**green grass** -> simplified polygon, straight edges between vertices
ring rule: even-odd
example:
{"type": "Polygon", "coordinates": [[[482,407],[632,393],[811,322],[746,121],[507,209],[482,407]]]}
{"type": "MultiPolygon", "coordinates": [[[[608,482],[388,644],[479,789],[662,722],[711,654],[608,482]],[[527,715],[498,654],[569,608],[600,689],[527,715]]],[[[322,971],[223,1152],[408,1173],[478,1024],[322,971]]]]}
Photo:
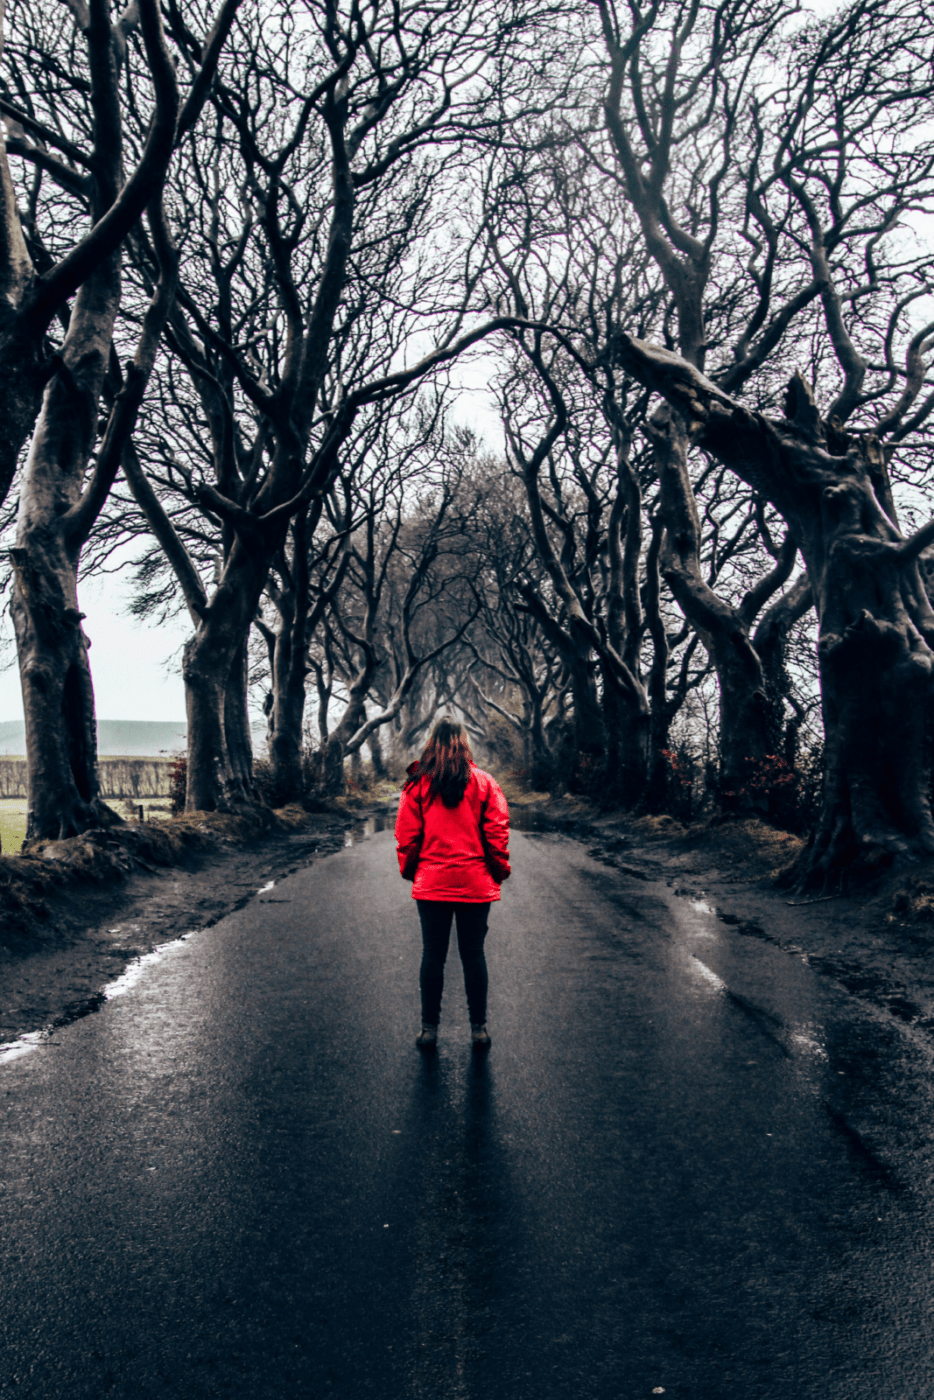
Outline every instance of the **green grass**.
{"type": "MultiPolygon", "coordinates": [[[[0,798],[0,846],[5,856],[21,850],[26,831],[26,798],[0,798]]],[[[171,816],[171,805],[169,799],[151,799],[143,798],[141,803],[144,807],[147,821],[167,821],[171,816]]],[[[123,799],[105,799],[106,805],[125,820],[130,817],[123,799]]],[[[135,819],[135,810],[139,804],[135,803],[131,819],[135,819]]]]}
{"type": "Polygon", "coordinates": [[[2,798],[0,802],[0,842],[3,854],[10,854],[20,849],[25,838],[26,824],[26,798],[2,798]]]}

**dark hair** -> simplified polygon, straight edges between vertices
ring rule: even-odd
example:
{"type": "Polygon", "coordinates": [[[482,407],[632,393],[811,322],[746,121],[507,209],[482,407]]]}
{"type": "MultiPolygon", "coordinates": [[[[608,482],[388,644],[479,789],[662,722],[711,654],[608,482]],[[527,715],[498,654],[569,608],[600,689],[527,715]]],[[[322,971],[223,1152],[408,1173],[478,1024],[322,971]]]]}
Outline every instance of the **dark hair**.
{"type": "Polygon", "coordinates": [[[445,807],[454,808],[462,801],[469,779],[472,756],[465,730],[459,722],[448,718],[444,718],[437,722],[422,754],[405,786],[414,786],[423,778],[429,778],[428,801],[439,795],[445,807]]]}

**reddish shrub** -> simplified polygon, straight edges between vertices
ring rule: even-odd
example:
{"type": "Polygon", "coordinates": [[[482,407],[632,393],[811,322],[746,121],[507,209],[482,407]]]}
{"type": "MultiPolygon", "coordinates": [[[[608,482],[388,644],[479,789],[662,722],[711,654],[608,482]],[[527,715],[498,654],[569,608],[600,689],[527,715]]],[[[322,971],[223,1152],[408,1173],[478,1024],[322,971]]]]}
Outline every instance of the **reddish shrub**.
{"type": "Polygon", "coordinates": [[[183,755],[177,755],[172,758],[170,771],[171,789],[171,808],[173,815],[181,815],[185,809],[187,782],[187,757],[183,755]]]}

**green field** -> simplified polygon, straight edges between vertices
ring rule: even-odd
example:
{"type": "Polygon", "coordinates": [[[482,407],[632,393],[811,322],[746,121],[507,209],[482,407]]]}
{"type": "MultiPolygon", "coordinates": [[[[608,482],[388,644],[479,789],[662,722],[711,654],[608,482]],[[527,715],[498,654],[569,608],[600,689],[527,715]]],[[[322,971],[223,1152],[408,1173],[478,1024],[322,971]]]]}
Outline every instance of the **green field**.
{"type": "Polygon", "coordinates": [[[8,854],[19,850],[25,837],[26,821],[26,798],[2,798],[0,802],[0,841],[3,853],[8,854]]]}
{"type": "MultiPolygon", "coordinates": [[[[0,839],[3,854],[10,854],[20,850],[25,837],[26,823],[26,798],[0,798],[0,839]]],[[[168,799],[143,799],[146,820],[167,820],[171,814],[171,805],[168,799]]],[[[125,820],[135,818],[136,806],[130,813],[123,799],[107,799],[107,805],[125,820]]]]}

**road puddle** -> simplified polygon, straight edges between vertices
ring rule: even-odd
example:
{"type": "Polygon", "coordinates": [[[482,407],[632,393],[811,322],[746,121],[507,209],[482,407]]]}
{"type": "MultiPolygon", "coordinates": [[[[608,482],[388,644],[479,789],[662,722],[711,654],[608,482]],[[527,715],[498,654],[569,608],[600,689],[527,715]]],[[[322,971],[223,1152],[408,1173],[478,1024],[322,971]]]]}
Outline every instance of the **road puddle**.
{"type": "Polygon", "coordinates": [[[188,935],[182,935],[179,939],[163,944],[134,960],[120,976],[112,982],[105,985],[102,990],[102,996],[105,1001],[109,1001],[130,991],[140,980],[146,971],[153,965],[164,960],[166,956],[179,950],[188,935]]]}
{"type": "Polygon", "coordinates": [[[130,991],[150,968],[178,950],[190,936],[190,931],[177,938],[158,946],[150,952],[134,958],[121,975],[103,987],[101,991],[79,1003],[74,1003],[65,1013],[43,1029],[22,1034],[13,1041],[0,1044],[0,1066],[9,1064],[48,1043],[56,1032],[100,1010],[104,1004],[130,991]]]}
{"type": "Polygon", "coordinates": [[[715,909],[702,899],[698,899],[691,902],[689,906],[697,912],[713,916],[715,913],[715,909]]]}
{"type": "Polygon", "coordinates": [[[344,833],[344,848],[360,844],[367,839],[390,828],[394,823],[390,817],[381,815],[372,816],[348,829],[344,833]]]}
{"type": "Polygon", "coordinates": [[[819,1074],[829,1059],[826,1030],[819,1020],[801,1016],[801,999],[810,1001],[814,990],[799,961],[792,964],[783,954],[757,943],[745,949],[734,941],[734,935],[743,935],[750,926],[711,903],[703,890],[686,886],[674,888],[669,906],[675,918],[677,948],[695,986],[712,995],[711,1006],[724,997],[786,1055],[819,1074]],[[717,974],[704,959],[714,961],[724,975],[717,974]],[[696,954],[700,944],[703,948],[703,958],[696,954]]]}
{"type": "Polygon", "coordinates": [[[691,957],[690,964],[692,970],[698,975],[710,986],[718,992],[726,991],[726,983],[704,963],[696,957],[691,957]]]}
{"type": "Polygon", "coordinates": [[[717,922],[717,912],[699,892],[675,890],[675,895],[684,902],[675,906],[674,910],[679,926],[688,937],[693,940],[718,941],[717,922]]]}
{"type": "Polygon", "coordinates": [[[23,1034],[11,1042],[0,1044],[0,1064],[7,1064],[35,1050],[52,1033],[45,1031],[38,1031],[23,1034]]]}
{"type": "MultiPolygon", "coordinates": [[[[828,1057],[825,1047],[811,1035],[800,1032],[791,1032],[790,1040],[795,1048],[801,1052],[812,1056],[817,1059],[826,1061],[828,1057]]],[[[823,1035],[823,1028],[818,1028],[817,1033],[823,1035]]]]}

